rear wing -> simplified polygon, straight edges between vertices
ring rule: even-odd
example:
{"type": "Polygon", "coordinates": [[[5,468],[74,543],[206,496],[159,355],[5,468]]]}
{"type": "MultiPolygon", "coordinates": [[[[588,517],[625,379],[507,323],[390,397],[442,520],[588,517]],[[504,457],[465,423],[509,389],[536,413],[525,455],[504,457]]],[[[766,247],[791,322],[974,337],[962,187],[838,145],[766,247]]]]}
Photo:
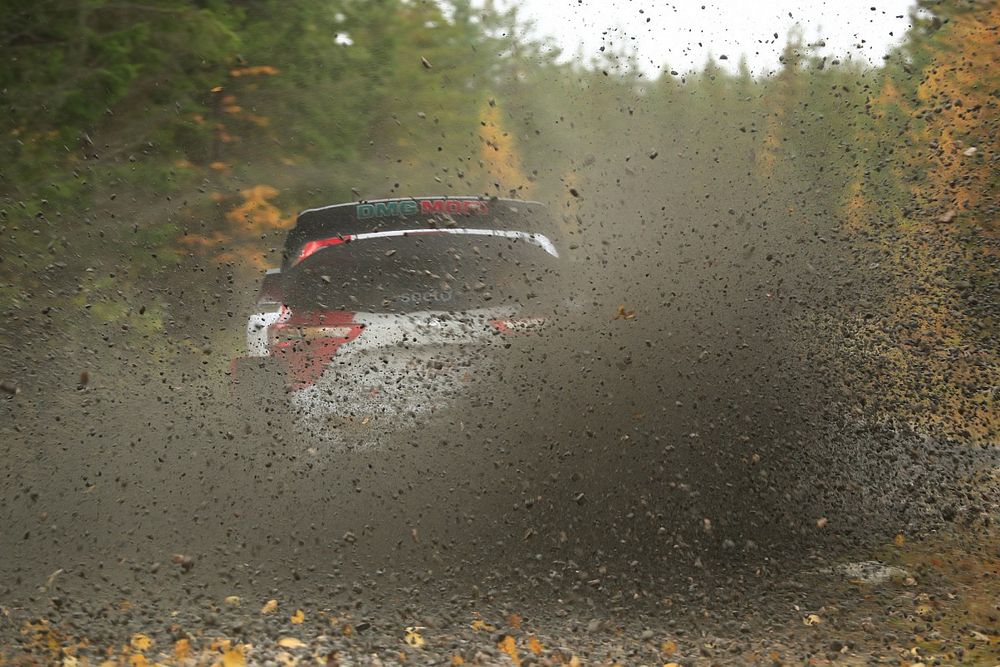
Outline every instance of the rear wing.
{"type": "Polygon", "coordinates": [[[362,201],[309,209],[299,214],[294,228],[288,232],[283,255],[283,268],[289,268],[301,257],[303,248],[310,242],[325,239],[355,237],[359,235],[402,230],[464,228],[510,230],[551,235],[555,230],[555,223],[543,203],[510,199],[471,197],[418,197],[362,201]]]}

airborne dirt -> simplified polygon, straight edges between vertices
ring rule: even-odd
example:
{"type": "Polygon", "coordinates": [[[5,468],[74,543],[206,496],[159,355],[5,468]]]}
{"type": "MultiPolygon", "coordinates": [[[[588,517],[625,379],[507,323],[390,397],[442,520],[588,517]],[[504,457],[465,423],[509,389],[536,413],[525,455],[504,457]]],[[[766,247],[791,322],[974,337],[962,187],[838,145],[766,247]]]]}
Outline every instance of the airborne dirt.
{"type": "MultiPolygon", "coordinates": [[[[22,391],[4,401],[2,544],[0,559],[3,646],[40,663],[62,659],[48,643],[90,642],[72,655],[148,656],[182,660],[189,643],[194,656],[260,662],[307,655],[364,663],[535,660],[557,665],[578,656],[589,664],[761,662],[891,654],[915,640],[871,636],[869,606],[891,605],[924,580],[901,567],[852,589],[842,564],[885,557],[885,545],[933,534],[958,519],[977,526],[994,514],[996,498],[971,481],[993,464],[969,445],[936,442],[871,411],[849,383],[839,316],[877,300],[879,279],[837,234],[837,221],[813,212],[808,226],[786,212],[800,202],[777,183],[771,193],[731,187],[702,194],[717,175],[681,158],[651,161],[634,183],[616,183],[604,173],[627,163],[625,153],[596,160],[576,194],[564,252],[566,279],[550,286],[569,300],[546,330],[497,347],[498,369],[477,381],[467,400],[372,451],[334,450],[296,431],[280,391],[235,404],[226,372],[226,349],[192,343],[184,354],[152,344],[146,349],[96,348],[85,378],[56,358],[44,374],[15,369],[22,391]]],[[[220,325],[217,311],[174,326],[178,339],[220,325]]],[[[252,285],[237,288],[230,310],[248,309],[252,285]]],[[[234,348],[242,332],[242,311],[230,319],[234,348]]]]}

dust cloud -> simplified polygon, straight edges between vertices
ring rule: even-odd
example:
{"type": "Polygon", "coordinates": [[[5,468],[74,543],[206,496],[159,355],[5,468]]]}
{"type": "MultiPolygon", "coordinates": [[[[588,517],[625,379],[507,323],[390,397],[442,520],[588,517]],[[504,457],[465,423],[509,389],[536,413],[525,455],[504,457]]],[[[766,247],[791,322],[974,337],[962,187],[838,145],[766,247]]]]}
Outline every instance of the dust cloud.
{"type": "MultiPolygon", "coordinates": [[[[492,344],[493,369],[474,379],[463,402],[417,419],[373,449],[338,448],[299,429],[281,384],[263,373],[234,394],[229,375],[209,346],[167,364],[136,349],[118,351],[120,375],[46,397],[22,394],[6,404],[25,442],[46,443],[45,448],[17,447],[4,475],[19,489],[5,511],[5,586],[9,595],[31,595],[55,569],[65,570],[63,589],[157,590],[164,600],[193,594],[298,589],[320,596],[378,596],[378,580],[425,583],[436,595],[504,587],[521,575],[538,584],[536,595],[572,597],[586,571],[609,598],[669,591],[690,577],[740,576],[776,562],[791,568],[882,540],[907,522],[928,519],[926,507],[886,500],[921,475],[953,480],[956,466],[929,471],[911,461],[918,439],[873,423],[837,376],[846,360],[838,352],[836,317],[873,289],[829,218],[806,225],[790,213],[783,182],[761,189],[748,176],[750,158],[731,155],[707,169],[695,143],[684,139],[655,156],[642,146],[642,121],[635,119],[633,134],[579,155],[574,191],[549,191],[563,255],[559,275],[542,287],[539,302],[552,306],[546,328],[492,344]]],[[[239,287],[232,310],[251,307],[252,289],[239,287]]],[[[245,321],[236,316],[222,320],[238,340],[245,321]]],[[[198,332],[198,318],[182,325],[198,332]]]]}

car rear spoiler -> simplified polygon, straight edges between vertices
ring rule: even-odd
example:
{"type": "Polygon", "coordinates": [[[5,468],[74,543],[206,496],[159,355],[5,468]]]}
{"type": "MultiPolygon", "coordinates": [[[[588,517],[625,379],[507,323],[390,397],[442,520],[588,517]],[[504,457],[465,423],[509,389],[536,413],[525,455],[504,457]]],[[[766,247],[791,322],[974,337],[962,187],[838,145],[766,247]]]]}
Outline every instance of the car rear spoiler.
{"type": "Polygon", "coordinates": [[[285,297],[282,271],[280,268],[275,268],[266,270],[261,286],[257,301],[258,304],[282,304],[285,297]]]}
{"type": "Polygon", "coordinates": [[[337,237],[343,238],[367,233],[440,227],[486,228],[496,230],[519,230],[531,233],[552,234],[554,222],[548,209],[539,202],[497,198],[428,196],[424,197],[371,200],[332,205],[303,211],[297,216],[295,227],[289,231],[284,245],[282,266],[286,269],[295,264],[305,246],[312,241],[337,237]]]}

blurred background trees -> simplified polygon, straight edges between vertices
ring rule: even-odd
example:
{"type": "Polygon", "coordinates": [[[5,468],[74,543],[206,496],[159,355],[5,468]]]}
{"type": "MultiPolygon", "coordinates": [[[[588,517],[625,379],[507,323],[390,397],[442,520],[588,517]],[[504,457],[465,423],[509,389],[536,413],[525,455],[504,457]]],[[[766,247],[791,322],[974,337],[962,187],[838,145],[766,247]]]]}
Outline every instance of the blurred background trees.
{"type": "MultiPolygon", "coordinates": [[[[0,89],[5,112],[0,119],[0,220],[5,249],[0,266],[0,306],[8,322],[29,326],[50,310],[82,313],[97,323],[149,335],[178,323],[198,289],[206,309],[233,307],[214,285],[249,283],[260,267],[274,263],[283,232],[301,207],[362,198],[432,194],[526,195],[551,201],[570,230],[582,224],[576,194],[634,173],[640,160],[686,161],[686,177],[706,188],[749,188],[761,202],[782,201],[782,214],[799,222],[835,218],[858,252],[890,278],[877,329],[858,324],[878,352],[879,378],[902,396],[915,420],[975,423],[976,432],[996,431],[989,414],[996,389],[996,323],[985,304],[996,303],[998,176],[996,157],[1000,9],[993,2],[918,0],[909,33],[879,68],[826,55],[796,32],[787,37],[779,71],[753,77],[744,64],[732,71],[711,58],[699,72],[674,72],[666,63],[656,78],[640,72],[635,54],[607,51],[591,62],[566,61],[534,40],[514,11],[498,12],[491,3],[384,0],[155,0],[13,0],[0,20],[0,89]],[[953,414],[971,401],[974,415],[953,414]]],[[[16,338],[19,328],[11,324],[1,335],[16,338]]]]}

